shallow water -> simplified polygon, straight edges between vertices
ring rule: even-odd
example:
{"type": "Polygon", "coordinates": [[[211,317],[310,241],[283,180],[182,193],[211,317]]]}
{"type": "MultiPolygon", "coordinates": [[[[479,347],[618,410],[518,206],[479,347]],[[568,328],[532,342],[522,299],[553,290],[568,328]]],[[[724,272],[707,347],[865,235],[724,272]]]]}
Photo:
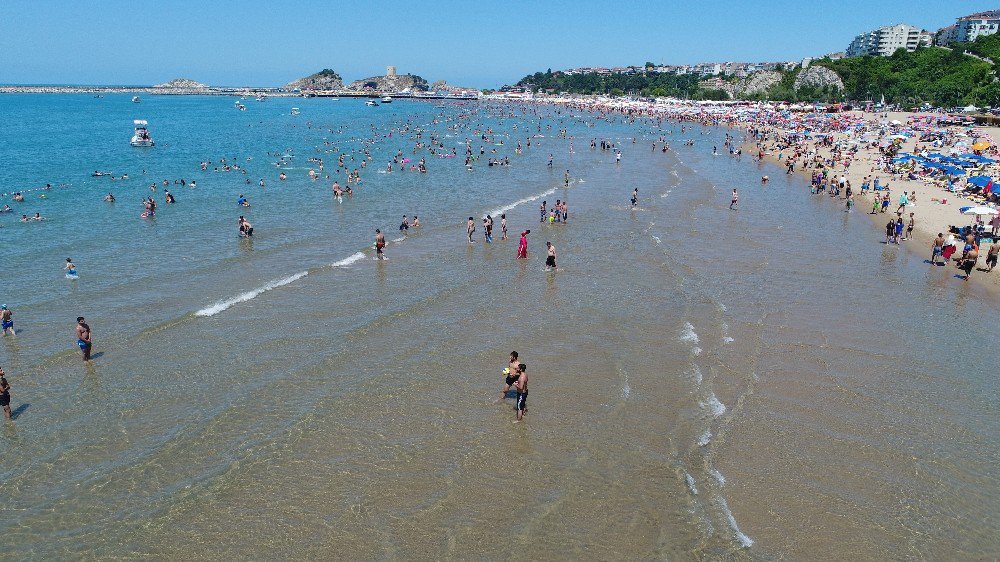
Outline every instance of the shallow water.
{"type": "Polygon", "coordinates": [[[862,213],[847,214],[776,169],[709,153],[723,131],[666,125],[674,150],[650,152],[655,124],[631,125],[552,113],[501,118],[496,108],[403,102],[371,109],[354,100],[272,99],[236,112],[230,98],[150,97],[137,106],[125,96],[4,96],[2,191],[53,183],[47,199],[25,202],[51,220],[26,225],[2,216],[2,299],[14,308],[21,334],[0,348],[22,415],[2,431],[2,541],[11,557],[85,556],[633,559],[638,558],[856,558],[985,559],[997,557],[995,367],[999,354],[986,335],[995,325],[996,303],[902,248],[884,248],[862,213]],[[482,123],[508,135],[495,156],[511,156],[512,167],[464,169],[461,159],[428,158],[429,173],[379,173],[398,148],[415,161],[409,138],[380,138],[356,196],[334,201],[327,181],[307,180],[308,156],[321,156],[332,173],[337,161],[324,139],[349,152],[374,129],[383,135],[406,122],[440,133],[462,153],[470,130],[446,131],[447,125],[482,123]],[[519,350],[531,376],[528,422],[513,426],[512,400],[494,405],[509,350],[519,350]],[[464,219],[506,211],[513,239],[469,245],[464,238],[464,219]],[[196,178],[198,189],[169,185],[179,202],[150,221],[138,219],[149,182],[196,178]],[[73,319],[81,313],[94,327],[98,361],[85,368],[71,351],[73,319]],[[387,262],[372,261],[372,231],[378,226],[394,241],[400,216],[417,213],[424,226],[387,248],[387,262]],[[566,225],[538,224],[538,198],[569,198],[571,219],[566,225]],[[236,197],[248,195],[256,234],[251,244],[235,237],[236,197]],[[147,118],[158,147],[143,151],[127,146],[132,118],[147,118]],[[200,172],[197,162],[235,156],[250,174],[200,172]],[[287,182],[279,182],[268,151],[295,155],[287,182]],[[620,141],[624,158],[586,146],[593,137],[620,141]],[[520,229],[531,228],[529,261],[513,260],[520,229]],[[557,245],[560,271],[544,272],[544,241],[557,245]],[[95,168],[131,173],[127,183],[87,177],[95,168]],[[81,270],[80,281],[63,280],[59,265],[71,255],[81,270]],[[535,133],[545,135],[516,156],[513,145],[535,133]],[[742,190],[738,212],[727,209],[733,186],[742,190]],[[632,187],[640,188],[640,208],[628,209],[632,187]],[[119,199],[113,206],[99,200],[111,188],[119,199]],[[575,179],[568,190],[560,186],[567,167],[575,179]],[[556,131],[568,127],[575,153],[556,131]]]}

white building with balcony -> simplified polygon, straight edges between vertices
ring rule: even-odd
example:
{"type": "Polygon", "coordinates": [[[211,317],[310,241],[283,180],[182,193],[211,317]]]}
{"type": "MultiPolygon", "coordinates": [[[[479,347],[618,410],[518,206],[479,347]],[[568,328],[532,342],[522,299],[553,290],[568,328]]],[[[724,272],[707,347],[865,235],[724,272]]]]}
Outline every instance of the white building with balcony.
{"type": "Polygon", "coordinates": [[[850,57],[857,56],[890,56],[901,48],[909,52],[914,52],[919,45],[930,46],[933,42],[933,34],[916,27],[901,23],[891,26],[885,26],[856,36],[847,49],[846,55],[850,57]]]}

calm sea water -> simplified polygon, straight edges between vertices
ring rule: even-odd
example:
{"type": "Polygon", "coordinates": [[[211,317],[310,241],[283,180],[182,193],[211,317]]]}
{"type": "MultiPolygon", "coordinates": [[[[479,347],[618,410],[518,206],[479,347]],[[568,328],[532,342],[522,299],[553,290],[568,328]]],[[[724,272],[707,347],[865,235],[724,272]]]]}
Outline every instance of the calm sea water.
{"type": "Polygon", "coordinates": [[[773,168],[710,153],[724,133],[516,107],[399,102],[370,109],[357,100],[273,99],[236,111],[231,98],[105,96],[5,96],[0,102],[0,193],[52,184],[52,190],[29,192],[14,214],[41,212],[47,221],[26,224],[0,214],[0,299],[13,308],[20,333],[0,346],[19,416],[1,434],[0,543],[9,557],[191,557],[663,559],[670,558],[996,559],[997,482],[995,303],[940,268],[925,268],[922,254],[880,246],[877,229],[773,168]],[[505,359],[518,349],[532,376],[527,424],[513,425],[512,403],[494,404],[505,359]],[[503,211],[508,215],[512,240],[469,245],[464,238],[464,219],[503,211]],[[336,201],[329,189],[340,153],[357,169],[366,147],[373,155],[354,197],[336,201]],[[179,203],[160,206],[155,220],[138,218],[150,184],[183,179],[198,187],[167,186],[179,203]],[[74,318],[87,315],[100,357],[88,367],[73,353],[74,318]],[[538,224],[538,203],[569,199],[571,219],[566,225],[538,224]],[[511,167],[462,166],[468,138],[489,157],[511,157],[511,167]],[[428,173],[380,172],[399,149],[413,161],[427,156],[428,173]],[[133,118],[148,119],[157,147],[128,147],[133,118]],[[458,159],[412,151],[418,128],[426,142],[433,133],[458,159]],[[388,262],[371,260],[374,228],[389,234],[388,262]],[[518,231],[530,227],[531,260],[514,261],[518,231]],[[403,214],[420,216],[423,227],[403,238],[395,230],[403,214]],[[560,272],[544,272],[544,241],[557,245],[560,272]],[[237,239],[235,220],[242,213],[255,224],[253,241],[237,239]],[[593,137],[618,142],[624,158],[587,146],[593,137]],[[323,158],[331,179],[309,180],[310,158],[323,158]],[[80,280],[66,280],[60,267],[67,256],[79,266],[80,280]],[[89,177],[94,170],[129,174],[129,181],[89,177]],[[248,173],[212,171],[222,157],[248,173]],[[675,147],[666,155],[650,146],[661,134],[675,147]],[[732,187],[741,189],[740,210],[727,209],[732,187]],[[629,193],[640,188],[640,208],[629,209],[629,193]],[[235,206],[243,192],[253,209],[235,206]]]}

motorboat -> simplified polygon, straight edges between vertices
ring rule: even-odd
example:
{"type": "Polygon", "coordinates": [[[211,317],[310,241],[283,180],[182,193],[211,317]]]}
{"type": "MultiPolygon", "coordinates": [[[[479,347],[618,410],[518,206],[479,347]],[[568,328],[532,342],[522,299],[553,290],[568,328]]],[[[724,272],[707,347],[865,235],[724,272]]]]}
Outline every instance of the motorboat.
{"type": "Polygon", "coordinates": [[[141,100],[139,96],[133,96],[131,100],[133,104],[134,103],[140,103],[141,101],[141,100]]]}
{"type": "Polygon", "coordinates": [[[299,108],[295,107],[291,108],[291,115],[295,116],[300,114],[300,112],[299,108]]]}
{"type": "Polygon", "coordinates": [[[267,95],[261,94],[255,98],[257,102],[262,102],[266,101],[267,97],[265,96],[267,95]]]}
{"type": "Polygon", "coordinates": [[[246,110],[246,106],[241,103],[240,101],[236,101],[234,107],[239,110],[241,111],[245,111],[246,110]]]}
{"type": "Polygon", "coordinates": [[[376,107],[379,105],[376,101],[372,100],[365,101],[367,106],[376,107]]]}
{"type": "Polygon", "coordinates": [[[134,120],[134,135],[129,144],[134,147],[153,147],[155,144],[150,135],[147,128],[148,124],[146,120],[138,120],[134,120]]]}
{"type": "Polygon", "coordinates": [[[388,103],[392,103],[393,99],[389,96],[385,96],[380,99],[380,100],[383,104],[388,103]]]}

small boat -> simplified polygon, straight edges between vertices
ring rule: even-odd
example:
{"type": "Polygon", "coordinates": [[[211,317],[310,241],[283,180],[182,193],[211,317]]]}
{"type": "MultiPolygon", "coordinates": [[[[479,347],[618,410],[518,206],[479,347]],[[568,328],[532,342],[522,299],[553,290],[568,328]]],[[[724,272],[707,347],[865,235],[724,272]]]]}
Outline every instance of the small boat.
{"type": "Polygon", "coordinates": [[[372,100],[369,100],[365,102],[367,106],[376,107],[378,106],[378,103],[376,101],[372,100]]]}
{"type": "Polygon", "coordinates": [[[392,103],[393,99],[389,96],[383,96],[380,101],[384,104],[387,103],[392,103]]]}
{"type": "Polygon", "coordinates": [[[299,115],[300,113],[300,112],[299,108],[295,107],[291,108],[291,115],[299,115]]]}
{"type": "Polygon", "coordinates": [[[239,110],[241,111],[245,111],[246,110],[246,106],[241,103],[240,101],[236,101],[234,107],[239,110]]]}
{"type": "Polygon", "coordinates": [[[153,147],[155,144],[150,135],[147,128],[148,123],[144,120],[134,120],[134,135],[129,144],[134,147],[153,147]]]}
{"type": "Polygon", "coordinates": [[[134,103],[140,103],[141,101],[139,96],[133,96],[131,100],[133,104],[134,103]]]}
{"type": "Polygon", "coordinates": [[[259,95],[254,99],[259,102],[263,102],[267,100],[266,95],[262,94],[260,95],[259,95]]]}

